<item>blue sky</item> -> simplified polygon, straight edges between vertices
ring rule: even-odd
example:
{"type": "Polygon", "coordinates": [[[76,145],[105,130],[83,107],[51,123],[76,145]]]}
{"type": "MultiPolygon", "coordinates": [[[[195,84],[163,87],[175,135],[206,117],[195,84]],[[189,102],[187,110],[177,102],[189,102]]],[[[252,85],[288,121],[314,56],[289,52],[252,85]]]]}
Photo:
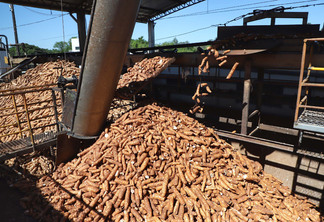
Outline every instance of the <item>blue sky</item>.
{"type": "MultiPolygon", "coordinates": [[[[165,17],[156,21],[155,32],[156,43],[161,43],[167,41],[171,41],[175,36],[180,41],[198,42],[211,40],[217,38],[217,28],[212,26],[218,24],[222,24],[234,18],[253,11],[255,9],[269,9],[280,6],[291,7],[324,3],[324,0],[250,0],[246,1],[238,0],[219,1],[215,0],[208,0],[165,17]],[[187,34],[181,35],[201,28],[205,29],[187,34]]],[[[52,48],[55,42],[63,40],[63,34],[61,12],[46,10],[15,5],[15,10],[18,29],[19,42],[36,45],[43,48],[52,48]]],[[[12,20],[9,4],[4,3],[0,3],[0,34],[8,35],[9,43],[14,43],[14,38],[12,20]]],[[[312,24],[320,24],[323,28],[324,18],[323,14],[324,10],[324,5],[300,8],[286,11],[292,11],[309,12],[308,22],[312,24]]],[[[64,15],[64,21],[65,39],[66,41],[72,37],[77,35],[77,23],[68,15],[64,15]]],[[[136,39],[142,35],[147,40],[147,24],[137,23],[134,30],[132,38],[136,39]]],[[[279,24],[300,24],[302,20],[294,19],[280,19],[279,24]]],[[[259,25],[270,24],[270,20],[263,20],[251,23],[251,25],[259,25]]],[[[241,18],[240,20],[233,22],[227,25],[242,25],[243,22],[241,18]]],[[[86,20],[89,21],[89,15],[86,20]]]]}

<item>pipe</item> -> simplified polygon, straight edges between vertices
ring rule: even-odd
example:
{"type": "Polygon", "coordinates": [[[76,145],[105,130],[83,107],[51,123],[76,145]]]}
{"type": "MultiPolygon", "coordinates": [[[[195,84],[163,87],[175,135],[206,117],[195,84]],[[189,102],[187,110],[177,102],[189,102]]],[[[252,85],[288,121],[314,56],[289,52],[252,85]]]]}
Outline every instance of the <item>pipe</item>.
{"type": "Polygon", "coordinates": [[[111,103],[115,92],[129,44],[135,23],[140,4],[140,0],[96,0],[91,29],[87,45],[85,50],[84,57],[78,90],[72,128],[72,133],[77,137],[91,137],[99,135],[105,124],[111,103]]]}

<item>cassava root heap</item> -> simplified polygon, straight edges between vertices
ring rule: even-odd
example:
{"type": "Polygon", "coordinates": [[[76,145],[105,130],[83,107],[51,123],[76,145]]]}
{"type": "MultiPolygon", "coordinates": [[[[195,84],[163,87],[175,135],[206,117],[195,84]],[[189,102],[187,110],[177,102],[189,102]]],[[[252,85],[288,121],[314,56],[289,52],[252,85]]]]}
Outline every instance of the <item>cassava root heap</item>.
{"type": "Polygon", "coordinates": [[[146,58],[141,61],[136,63],[133,67],[129,67],[127,70],[127,73],[123,74],[118,83],[117,89],[123,88],[124,87],[128,87],[130,83],[139,82],[145,81],[145,80],[156,77],[162,71],[171,63],[175,60],[174,58],[170,58],[158,56],[157,56],[153,58],[146,58]]]}
{"type": "Polygon", "coordinates": [[[67,219],[75,221],[186,221],[320,221],[319,214],[307,200],[299,196],[291,195],[290,190],[277,179],[263,171],[261,165],[234,151],[232,147],[214,133],[212,129],[208,128],[182,113],[164,107],[160,107],[153,104],[138,108],[125,114],[103,132],[95,144],[78,154],[77,158],[66,164],[61,164],[52,175],[43,177],[36,183],[41,195],[33,193],[22,202],[32,215],[43,221],[57,221],[67,219]],[[40,207],[40,202],[48,207],[40,207]],[[61,211],[61,215],[54,214],[61,211]],[[50,210],[51,205],[55,210],[50,210]]]}
{"type": "Polygon", "coordinates": [[[157,76],[171,64],[175,61],[175,58],[170,58],[158,56],[152,58],[146,58],[141,61],[136,63],[133,67],[129,67],[126,73],[122,75],[118,83],[116,94],[116,98],[117,97],[124,99],[130,99],[132,96],[137,94],[148,82],[148,80],[155,78],[157,76]]]}
{"type": "Polygon", "coordinates": [[[135,108],[138,104],[136,102],[129,100],[123,100],[115,98],[114,98],[111,104],[109,112],[107,117],[108,121],[114,122],[124,114],[135,108]]]}
{"type": "Polygon", "coordinates": [[[32,86],[41,86],[49,84],[57,83],[57,79],[62,74],[65,78],[70,77],[73,75],[79,76],[80,70],[75,64],[74,62],[70,62],[63,60],[59,60],[52,62],[48,62],[38,65],[34,68],[28,69],[25,74],[22,75],[13,80],[9,83],[0,83],[0,90],[11,89],[32,86]],[[59,68],[62,67],[62,70],[59,68]]]}
{"type": "Polygon", "coordinates": [[[30,175],[34,176],[39,177],[52,173],[55,167],[54,158],[52,158],[44,151],[37,151],[32,153],[31,153],[5,160],[4,164],[11,168],[13,168],[16,172],[20,172],[24,177],[30,175]]]}

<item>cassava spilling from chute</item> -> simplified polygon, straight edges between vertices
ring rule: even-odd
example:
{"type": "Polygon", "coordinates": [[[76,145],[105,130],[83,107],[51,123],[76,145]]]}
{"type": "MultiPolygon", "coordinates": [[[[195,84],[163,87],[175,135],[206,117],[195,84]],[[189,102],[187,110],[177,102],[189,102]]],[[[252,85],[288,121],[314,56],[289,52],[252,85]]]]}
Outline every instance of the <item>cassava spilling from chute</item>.
{"type": "MultiPolygon", "coordinates": [[[[204,108],[203,104],[201,102],[201,97],[207,96],[212,93],[212,91],[209,86],[207,82],[202,82],[201,75],[203,73],[209,73],[210,66],[209,64],[209,60],[216,60],[218,63],[218,67],[222,67],[226,62],[227,64],[227,54],[232,50],[226,50],[222,52],[222,54],[215,48],[211,46],[209,46],[206,51],[204,51],[200,54],[205,57],[203,58],[201,63],[198,67],[198,74],[199,78],[200,78],[195,92],[193,96],[192,95],[192,100],[195,101],[195,105],[188,111],[192,114],[194,114],[197,112],[202,113],[204,108]]],[[[237,61],[232,67],[227,76],[226,79],[230,79],[234,73],[239,64],[237,61]]]]}

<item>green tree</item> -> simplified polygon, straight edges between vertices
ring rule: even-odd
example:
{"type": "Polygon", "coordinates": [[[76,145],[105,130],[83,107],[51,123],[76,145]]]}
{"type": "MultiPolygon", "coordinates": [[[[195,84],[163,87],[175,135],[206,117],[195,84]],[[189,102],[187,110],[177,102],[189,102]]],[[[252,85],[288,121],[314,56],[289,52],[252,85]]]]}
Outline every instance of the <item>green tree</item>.
{"type": "MultiPolygon", "coordinates": [[[[35,55],[51,53],[52,51],[52,50],[41,48],[37,46],[28,44],[26,43],[24,43],[20,45],[19,48],[20,55],[35,55]]],[[[9,54],[12,56],[17,56],[16,49],[16,47],[10,47],[9,50],[9,54]]]]}
{"type": "Polygon", "coordinates": [[[131,49],[140,48],[145,48],[149,46],[149,44],[147,40],[146,41],[142,35],[141,37],[140,37],[137,39],[131,39],[130,43],[130,47],[131,49]]]}
{"type": "MultiPolygon", "coordinates": [[[[178,38],[174,38],[172,41],[162,42],[164,43],[157,45],[160,46],[165,46],[174,45],[185,44],[189,44],[189,42],[188,41],[182,42],[180,42],[176,39],[178,38]]],[[[197,51],[196,47],[188,47],[184,48],[178,48],[178,52],[195,52],[197,51]]]]}
{"type": "Polygon", "coordinates": [[[60,41],[55,43],[53,47],[53,49],[57,51],[58,52],[62,53],[63,52],[69,52],[72,48],[71,44],[71,40],[70,38],[69,42],[60,41]]]}

